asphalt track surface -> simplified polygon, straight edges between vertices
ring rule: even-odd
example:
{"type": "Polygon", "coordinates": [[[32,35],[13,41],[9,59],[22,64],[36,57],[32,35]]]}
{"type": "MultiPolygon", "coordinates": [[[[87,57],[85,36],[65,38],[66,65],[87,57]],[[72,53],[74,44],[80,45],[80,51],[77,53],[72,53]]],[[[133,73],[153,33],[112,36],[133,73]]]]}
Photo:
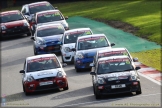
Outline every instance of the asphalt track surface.
{"type": "MultiPolygon", "coordinates": [[[[161,105],[161,86],[141,76],[141,80],[142,94],[140,95],[122,94],[106,96],[101,99],[97,100],[95,98],[92,87],[91,76],[88,71],[79,72],[79,73],[75,72],[74,66],[69,64],[68,66],[64,68],[65,72],[67,73],[69,86],[69,90],[63,91],[57,92],[59,91],[45,91],[36,93],[29,96],[25,96],[25,95],[22,88],[22,83],[21,74],[18,72],[23,68],[23,64],[26,57],[34,55],[33,52],[33,43],[31,39],[30,41],[30,37],[22,36],[14,38],[9,38],[11,39],[1,41],[1,96],[3,96],[4,97],[6,102],[2,105],[9,107],[64,107],[117,107],[160,107],[161,105]]],[[[58,57],[61,61],[61,58],[59,54],[58,57]]]]}

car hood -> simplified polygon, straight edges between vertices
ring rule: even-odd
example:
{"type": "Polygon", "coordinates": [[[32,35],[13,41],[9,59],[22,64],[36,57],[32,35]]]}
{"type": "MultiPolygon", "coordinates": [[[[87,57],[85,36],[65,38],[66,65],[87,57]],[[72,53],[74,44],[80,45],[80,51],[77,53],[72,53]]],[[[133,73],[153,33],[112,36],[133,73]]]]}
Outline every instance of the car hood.
{"type": "Polygon", "coordinates": [[[23,26],[26,21],[24,20],[17,20],[19,21],[15,21],[3,23],[0,25],[5,25],[7,29],[8,28],[11,28],[17,26],[23,26]]]}
{"type": "Polygon", "coordinates": [[[43,70],[41,71],[31,72],[26,74],[27,76],[31,76],[35,79],[38,79],[48,77],[56,77],[58,72],[63,70],[60,68],[58,68],[56,69],[43,70]]]}
{"type": "Polygon", "coordinates": [[[85,57],[88,56],[94,56],[98,50],[109,49],[111,49],[111,47],[101,47],[103,48],[98,48],[85,50],[77,51],[76,55],[77,54],[82,53],[85,57]]]}
{"type": "Polygon", "coordinates": [[[75,43],[71,43],[69,44],[65,44],[62,46],[63,48],[67,47],[71,48],[69,49],[75,48],[75,43]]]}
{"type": "Polygon", "coordinates": [[[60,41],[63,35],[64,34],[58,34],[60,35],[55,35],[43,37],[38,37],[44,40],[46,42],[47,42],[60,41]]]}
{"type": "Polygon", "coordinates": [[[133,69],[133,71],[127,71],[121,72],[117,72],[105,74],[97,75],[98,78],[101,78],[108,79],[113,77],[121,79],[119,78],[121,78],[125,79],[130,77],[128,76],[135,75],[136,75],[136,73],[133,69]]]}

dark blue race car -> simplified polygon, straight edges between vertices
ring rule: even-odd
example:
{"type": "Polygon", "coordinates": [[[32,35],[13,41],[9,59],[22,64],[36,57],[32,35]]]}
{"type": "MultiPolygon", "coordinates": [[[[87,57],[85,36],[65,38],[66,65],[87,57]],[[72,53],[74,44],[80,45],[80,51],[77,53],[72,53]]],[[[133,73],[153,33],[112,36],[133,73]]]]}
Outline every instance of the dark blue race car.
{"type": "Polygon", "coordinates": [[[107,38],[104,34],[92,34],[94,35],[89,35],[82,37],[78,37],[76,45],[76,47],[71,50],[76,51],[74,57],[74,62],[75,68],[77,72],[81,69],[90,69],[91,67],[90,68],[90,63],[92,63],[95,55],[98,50],[109,49],[116,44],[112,43],[111,45],[109,41],[107,38]]]}
{"type": "Polygon", "coordinates": [[[35,56],[36,55],[41,54],[56,53],[60,52],[60,45],[62,44],[61,39],[65,31],[64,27],[61,24],[57,23],[59,24],[54,24],[44,25],[38,26],[34,35],[31,39],[35,40],[34,41],[34,45],[33,47],[35,56]]]}

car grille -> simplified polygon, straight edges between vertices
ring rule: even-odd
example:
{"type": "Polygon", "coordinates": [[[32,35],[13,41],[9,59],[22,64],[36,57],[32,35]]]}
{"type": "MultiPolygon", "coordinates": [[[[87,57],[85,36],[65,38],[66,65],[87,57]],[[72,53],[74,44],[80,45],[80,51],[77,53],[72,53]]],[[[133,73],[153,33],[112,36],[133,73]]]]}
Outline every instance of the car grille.
{"type": "Polygon", "coordinates": [[[54,45],[52,46],[47,46],[45,49],[45,51],[49,52],[50,51],[56,50],[60,50],[60,45],[54,45]]]}
{"type": "Polygon", "coordinates": [[[58,88],[58,85],[54,83],[55,84],[41,86],[37,86],[36,89],[37,90],[45,90],[58,88]]]}
{"type": "Polygon", "coordinates": [[[35,80],[40,82],[43,81],[53,80],[55,78],[53,77],[46,77],[44,78],[37,79],[35,80]]]}
{"type": "Polygon", "coordinates": [[[7,33],[20,33],[26,30],[27,29],[29,28],[22,26],[15,26],[17,27],[9,28],[7,29],[7,33]]]}

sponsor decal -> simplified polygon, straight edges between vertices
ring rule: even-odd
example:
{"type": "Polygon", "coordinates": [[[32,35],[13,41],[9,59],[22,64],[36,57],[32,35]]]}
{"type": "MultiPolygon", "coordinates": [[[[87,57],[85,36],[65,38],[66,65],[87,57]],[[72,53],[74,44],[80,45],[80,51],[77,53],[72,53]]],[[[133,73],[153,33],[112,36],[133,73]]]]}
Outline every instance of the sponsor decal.
{"type": "Polygon", "coordinates": [[[59,16],[61,14],[57,11],[55,12],[47,12],[38,14],[38,17],[43,16],[50,16],[48,15],[52,16],[50,15],[55,16],[59,16]]]}
{"type": "Polygon", "coordinates": [[[0,16],[5,16],[15,14],[21,14],[18,12],[7,12],[5,13],[1,13],[0,16]]]}
{"type": "Polygon", "coordinates": [[[55,28],[62,29],[62,26],[48,26],[46,27],[42,27],[38,29],[38,31],[48,29],[55,28]]]}
{"type": "Polygon", "coordinates": [[[88,30],[83,30],[85,31],[75,31],[67,33],[66,35],[76,34],[83,33],[90,34],[92,33],[88,30]]]}
{"type": "Polygon", "coordinates": [[[103,64],[111,62],[123,62],[124,61],[129,62],[129,59],[127,58],[123,59],[113,59],[107,60],[99,61],[99,64],[103,64]]]}
{"type": "Polygon", "coordinates": [[[56,60],[56,58],[54,57],[44,57],[40,58],[34,59],[28,61],[28,63],[40,61],[49,60],[51,59],[56,60]]]}
{"type": "Polygon", "coordinates": [[[49,6],[49,2],[48,4],[46,3],[40,3],[38,4],[32,4],[28,7],[33,8],[39,6],[40,6],[44,5],[49,6]]]}
{"type": "Polygon", "coordinates": [[[105,37],[103,36],[97,36],[99,37],[95,37],[83,38],[78,40],[79,42],[86,41],[94,40],[105,39],[105,37]]]}
{"type": "Polygon", "coordinates": [[[111,55],[120,54],[123,55],[121,54],[126,55],[127,55],[129,54],[125,51],[127,50],[122,50],[120,51],[113,51],[109,52],[99,53],[99,57],[104,56],[111,55]]]}

